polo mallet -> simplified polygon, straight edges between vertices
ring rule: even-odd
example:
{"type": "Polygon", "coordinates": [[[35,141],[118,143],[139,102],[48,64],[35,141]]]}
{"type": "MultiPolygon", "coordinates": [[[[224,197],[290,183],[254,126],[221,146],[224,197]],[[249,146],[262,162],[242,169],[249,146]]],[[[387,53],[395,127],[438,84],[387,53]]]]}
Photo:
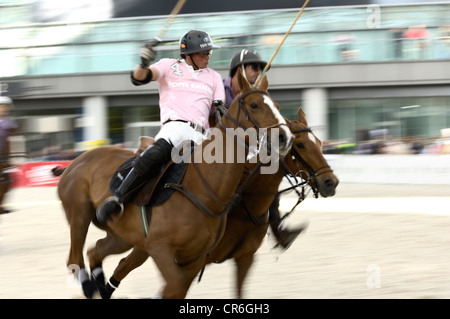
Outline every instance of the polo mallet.
{"type": "Polygon", "coordinates": [[[276,50],[261,73],[256,82],[254,86],[254,87],[258,87],[259,84],[262,78],[263,77],[270,66],[273,60],[277,54],[287,37],[290,33],[297,21],[300,17],[310,0],[306,0],[300,11],[297,15],[292,24],[290,28],[284,36],[281,41],[276,50]]]}
{"type": "Polygon", "coordinates": [[[174,19],[178,14],[182,8],[186,1],[187,0],[178,0],[178,1],[175,6],[172,10],[169,16],[166,20],[165,23],[155,38],[157,41],[161,42],[168,29],[172,23],[174,19]]]}

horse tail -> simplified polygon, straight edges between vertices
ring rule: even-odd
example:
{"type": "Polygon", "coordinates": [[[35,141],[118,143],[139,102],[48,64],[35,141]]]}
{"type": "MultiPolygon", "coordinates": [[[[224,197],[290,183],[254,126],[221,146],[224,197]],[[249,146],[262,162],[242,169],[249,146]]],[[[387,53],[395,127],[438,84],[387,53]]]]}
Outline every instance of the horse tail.
{"type": "Polygon", "coordinates": [[[54,167],[51,171],[52,172],[54,176],[58,176],[62,175],[66,168],[67,167],[61,168],[58,166],[54,167]]]}

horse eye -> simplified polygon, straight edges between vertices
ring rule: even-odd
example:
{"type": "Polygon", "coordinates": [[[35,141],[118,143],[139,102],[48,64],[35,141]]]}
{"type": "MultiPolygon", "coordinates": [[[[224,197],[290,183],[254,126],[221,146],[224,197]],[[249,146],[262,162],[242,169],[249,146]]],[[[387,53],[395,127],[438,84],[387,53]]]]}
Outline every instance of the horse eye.
{"type": "Polygon", "coordinates": [[[296,143],[296,147],[300,149],[304,149],[305,147],[303,143],[299,142],[300,143],[296,143]]]}
{"type": "Polygon", "coordinates": [[[254,109],[258,108],[258,104],[254,103],[253,103],[249,106],[253,109],[254,109]]]}

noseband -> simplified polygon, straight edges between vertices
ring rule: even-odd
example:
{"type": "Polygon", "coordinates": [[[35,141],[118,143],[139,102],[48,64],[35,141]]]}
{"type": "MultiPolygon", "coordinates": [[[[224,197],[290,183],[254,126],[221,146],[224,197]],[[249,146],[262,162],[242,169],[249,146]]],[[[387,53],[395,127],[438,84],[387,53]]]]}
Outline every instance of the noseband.
{"type": "MultiPolygon", "coordinates": [[[[292,147],[290,151],[296,160],[297,160],[306,168],[307,172],[310,176],[311,177],[316,177],[329,172],[333,172],[330,166],[328,165],[321,167],[316,170],[298,153],[294,147],[292,147]]],[[[305,132],[312,133],[312,129],[310,128],[306,128],[304,129],[299,129],[291,132],[294,133],[292,134],[305,132]]]]}
{"type": "MultiPolygon", "coordinates": [[[[285,192],[293,190],[297,193],[298,197],[297,203],[293,207],[290,211],[285,214],[281,219],[283,220],[289,216],[295,209],[306,197],[305,190],[305,186],[309,185],[314,194],[314,198],[318,198],[319,194],[318,190],[317,185],[311,184],[311,178],[315,178],[320,175],[324,174],[328,172],[333,172],[330,166],[328,165],[321,167],[316,170],[295,150],[295,147],[291,147],[290,151],[293,156],[293,161],[298,160],[306,169],[307,179],[303,181],[297,181],[296,177],[297,173],[302,171],[297,164],[299,171],[295,173],[290,169],[285,161],[280,161],[287,174],[292,174],[295,180],[294,184],[289,177],[287,179],[291,186],[282,190],[278,191],[278,196],[285,192]],[[301,188],[301,194],[298,189],[298,188],[301,188]]],[[[312,133],[312,129],[308,127],[309,128],[299,129],[291,132],[294,133],[292,134],[305,132],[312,133]]]]}
{"type": "MultiPolygon", "coordinates": [[[[316,185],[310,183],[312,178],[314,179],[319,176],[326,173],[333,171],[329,165],[321,167],[316,170],[296,151],[295,147],[292,147],[290,151],[293,157],[294,164],[296,160],[302,164],[306,171],[302,170],[296,163],[299,172],[294,172],[290,169],[285,161],[281,162],[283,166],[287,173],[293,175],[296,181],[294,184],[288,177],[288,180],[291,186],[278,192],[280,194],[291,190],[295,190],[299,196],[299,199],[297,203],[293,208],[286,216],[290,214],[295,208],[295,207],[305,199],[304,186],[309,185],[314,194],[315,198],[318,198],[318,190],[316,185]],[[304,182],[300,181],[301,182],[297,181],[296,177],[297,173],[302,171],[305,172],[307,176],[304,182]],[[300,194],[296,189],[302,186],[302,193],[300,194]]],[[[305,132],[312,133],[312,129],[308,127],[309,128],[299,129],[291,132],[294,134],[305,132]]]]}

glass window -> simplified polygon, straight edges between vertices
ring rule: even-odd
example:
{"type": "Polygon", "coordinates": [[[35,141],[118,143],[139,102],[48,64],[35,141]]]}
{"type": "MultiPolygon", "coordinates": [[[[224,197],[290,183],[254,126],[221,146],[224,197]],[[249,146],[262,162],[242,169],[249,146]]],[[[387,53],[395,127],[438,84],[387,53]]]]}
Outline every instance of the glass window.
{"type": "Polygon", "coordinates": [[[332,100],[329,104],[330,109],[328,114],[330,139],[360,141],[365,132],[380,130],[384,130],[391,138],[409,138],[413,137],[422,138],[434,138],[439,136],[442,129],[450,126],[450,108],[449,97],[413,97],[409,98],[360,99],[354,100],[332,100]]]}
{"type": "MultiPolygon", "coordinates": [[[[354,61],[418,60],[445,59],[450,57],[449,27],[448,4],[434,5],[383,6],[381,11],[382,27],[370,27],[367,22],[373,12],[368,11],[366,6],[358,6],[342,8],[315,8],[304,12],[301,23],[297,23],[272,63],[276,65],[315,63],[336,63],[354,61]],[[421,35],[417,32],[417,21],[426,26],[421,35]]],[[[9,56],[8,70],[0,69],[0,76],[102,72],[127,71],[132,54],[137,56],[137,50],[145,40],[155,37],[166,20],[161,17],[145,17],[81,23],[66,23],[13,26],[6,21],[6,27],[0,28],[0,49],[1,57],[9,56]],[[25,64],[20,60],[11,58],[12,55],[1,51],[25,47],[31,63],[29,69],[11,66],[25,64]],[[54,61],[56,67],[52,67],[48,61],[54,61]],[[70,67],[60,67],[67,62],[70,67]],[[78,50],[82,54],[73,54],[78,50]]],[[[221,13],[206,15],[182,15],[176,18],[165,36],[165,40],[177,42],[180,37],[189,30],[195,28],[206,30],[222,48],[217,51],[217,59],[211,59],[211,68],[226,67],[233,53],[243,47],[256,49],[267,59],[271,57],[298,12],[296,9],[283,10],[247,12],[221,13]]],[[[164,50],[158,57],[178,57],[178,47],[172,43],[163,43],[159,49],[164,50]]],[[[8,14],[14,8],[0,7],[0,20],[8,14]]],[[[25,5],[17,8],[24,9],[25,5]]]]}

